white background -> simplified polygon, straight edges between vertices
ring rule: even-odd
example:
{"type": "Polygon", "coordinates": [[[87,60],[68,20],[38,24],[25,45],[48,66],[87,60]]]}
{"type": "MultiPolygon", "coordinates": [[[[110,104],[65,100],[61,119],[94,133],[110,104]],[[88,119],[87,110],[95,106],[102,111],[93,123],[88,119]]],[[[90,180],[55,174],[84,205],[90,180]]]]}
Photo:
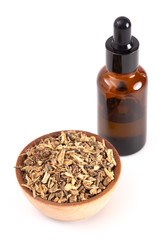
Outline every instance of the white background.
{"type": "Polygon", "coordinates": [[[167,24],[166,1],[135,1],[121,0],[117,1],[107,0],[85,1],[64,0],[58,1],[16,0],[9,1],[0,1],[0,148],[0,215],[2,221],[0,235],[5,239],[57,239],[114,239],[167,239],[167,126],[167,42],[167,24]],[[44,216],[33,207],[23,195],[16,180],[14,167],[17,157],[24,146],[34,139],[44,134],[59,130],[72,129],[85,130],[96,133],[97,129],[96,105],[97,101],[96,94],[96,77],[99,70],[105,63],[105,40],[112,35],[114,19],[122,15],[129,17],[132,23],[132,34],[140,40],[140,63],[146,71],[149,77],[148,106],[148,134],[146,146],[139,152],[133,155],[121,158],[122,162],[122,171],[119,183],[111,199],[104,209],[94,216],[86,220],[75,222],[59,222],[44,216]]]}

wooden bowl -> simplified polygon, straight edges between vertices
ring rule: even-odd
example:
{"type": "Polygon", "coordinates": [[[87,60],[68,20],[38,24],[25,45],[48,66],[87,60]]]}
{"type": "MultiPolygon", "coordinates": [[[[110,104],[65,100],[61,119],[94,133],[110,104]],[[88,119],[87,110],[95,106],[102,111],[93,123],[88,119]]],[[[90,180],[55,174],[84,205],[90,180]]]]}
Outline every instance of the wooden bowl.
{"type": "MultiPolygon", "coordinates": [[[[39,143],[41,139],[51,136],[58,136],[62,131],[55,132],[42,136],[36,139],[30,143],[23,149],[18,158],[16,164],[16,176],[19,184],[23,192],[30,202],[40,211],[47,216],[58,220],[67,221],[71,221],[80,220],[91,216],[95,214],[104,207],[109,200],[118,181],[120,175],[121,169],[121,165],[120,158],[118,153],[112,144],[100,136],[89,132],[81,131],[75,131],[78,132],[82,132],[89,136],[95,136],[97,140],[101,142],[104,139],[107,148],[113,149],[113,153],[117,164],[114,170],[115,177],[103,191],[97,195],[87,200],[79,202],[71,203],[57,203],[47,200],[45,200],[39,197],[34,198],[31,191],[22,185],[24,183],[21,170],[17,167],[21,165],[23,160],[21,154],[27,149],[39,143]]],[[[65,132],[68,130],[64,131],[65,132]]]]}

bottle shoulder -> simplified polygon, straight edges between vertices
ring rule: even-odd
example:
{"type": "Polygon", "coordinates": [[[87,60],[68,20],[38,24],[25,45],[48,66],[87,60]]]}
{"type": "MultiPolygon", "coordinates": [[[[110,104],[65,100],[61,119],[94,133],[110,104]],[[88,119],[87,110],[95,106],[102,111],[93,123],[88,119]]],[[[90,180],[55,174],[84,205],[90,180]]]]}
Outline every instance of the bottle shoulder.
{"type": "Polygon", "coordinates": [[[119,74],[111,72],[108,71],[105,65],[99,72],[97,79],[97,84],[99,89],[103,92],[114,92],[118,94],[129,94],[129,93],[137,91],[147,87],[147,75],[145,70],[140,66],[139,66],[135,72],[128,74],[119,74]]]}

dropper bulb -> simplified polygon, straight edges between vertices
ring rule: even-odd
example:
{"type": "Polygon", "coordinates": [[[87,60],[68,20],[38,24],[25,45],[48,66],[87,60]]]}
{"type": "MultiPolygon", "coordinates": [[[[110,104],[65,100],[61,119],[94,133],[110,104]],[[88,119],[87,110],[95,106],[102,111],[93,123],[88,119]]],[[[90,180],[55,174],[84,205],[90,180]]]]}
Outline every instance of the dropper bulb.
{"type": "Polygon", "coordinates": [[[131,39],[131,23],[129,19],[123,16],[119,17],[114,21],[114,34],[113,39],[114,37],[114,43],[119,46],[126,45],[130,43],[131,39]]]}

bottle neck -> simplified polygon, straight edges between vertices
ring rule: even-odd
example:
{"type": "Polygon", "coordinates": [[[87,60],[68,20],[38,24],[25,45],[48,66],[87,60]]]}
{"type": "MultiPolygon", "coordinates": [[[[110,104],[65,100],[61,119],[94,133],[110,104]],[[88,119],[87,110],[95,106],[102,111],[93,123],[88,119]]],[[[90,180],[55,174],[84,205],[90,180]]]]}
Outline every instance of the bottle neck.
{"type": "Polygon", "coordinates": [[[109,71],[112,72],[123,74],[125,74],[133,72],[137,69],[139,64],[138,61],[138,51],[139,45],[137,39],[135,39],[133,36],[134,46],[136,45],[136,47],[131,50],[126,54],[119,53],[115,52],[111,45],[111,42],[112,38],[109,38],[106,42],[106,66],[109,71]],[[136,44],[135,42],[136,41],[136,44]]]}

